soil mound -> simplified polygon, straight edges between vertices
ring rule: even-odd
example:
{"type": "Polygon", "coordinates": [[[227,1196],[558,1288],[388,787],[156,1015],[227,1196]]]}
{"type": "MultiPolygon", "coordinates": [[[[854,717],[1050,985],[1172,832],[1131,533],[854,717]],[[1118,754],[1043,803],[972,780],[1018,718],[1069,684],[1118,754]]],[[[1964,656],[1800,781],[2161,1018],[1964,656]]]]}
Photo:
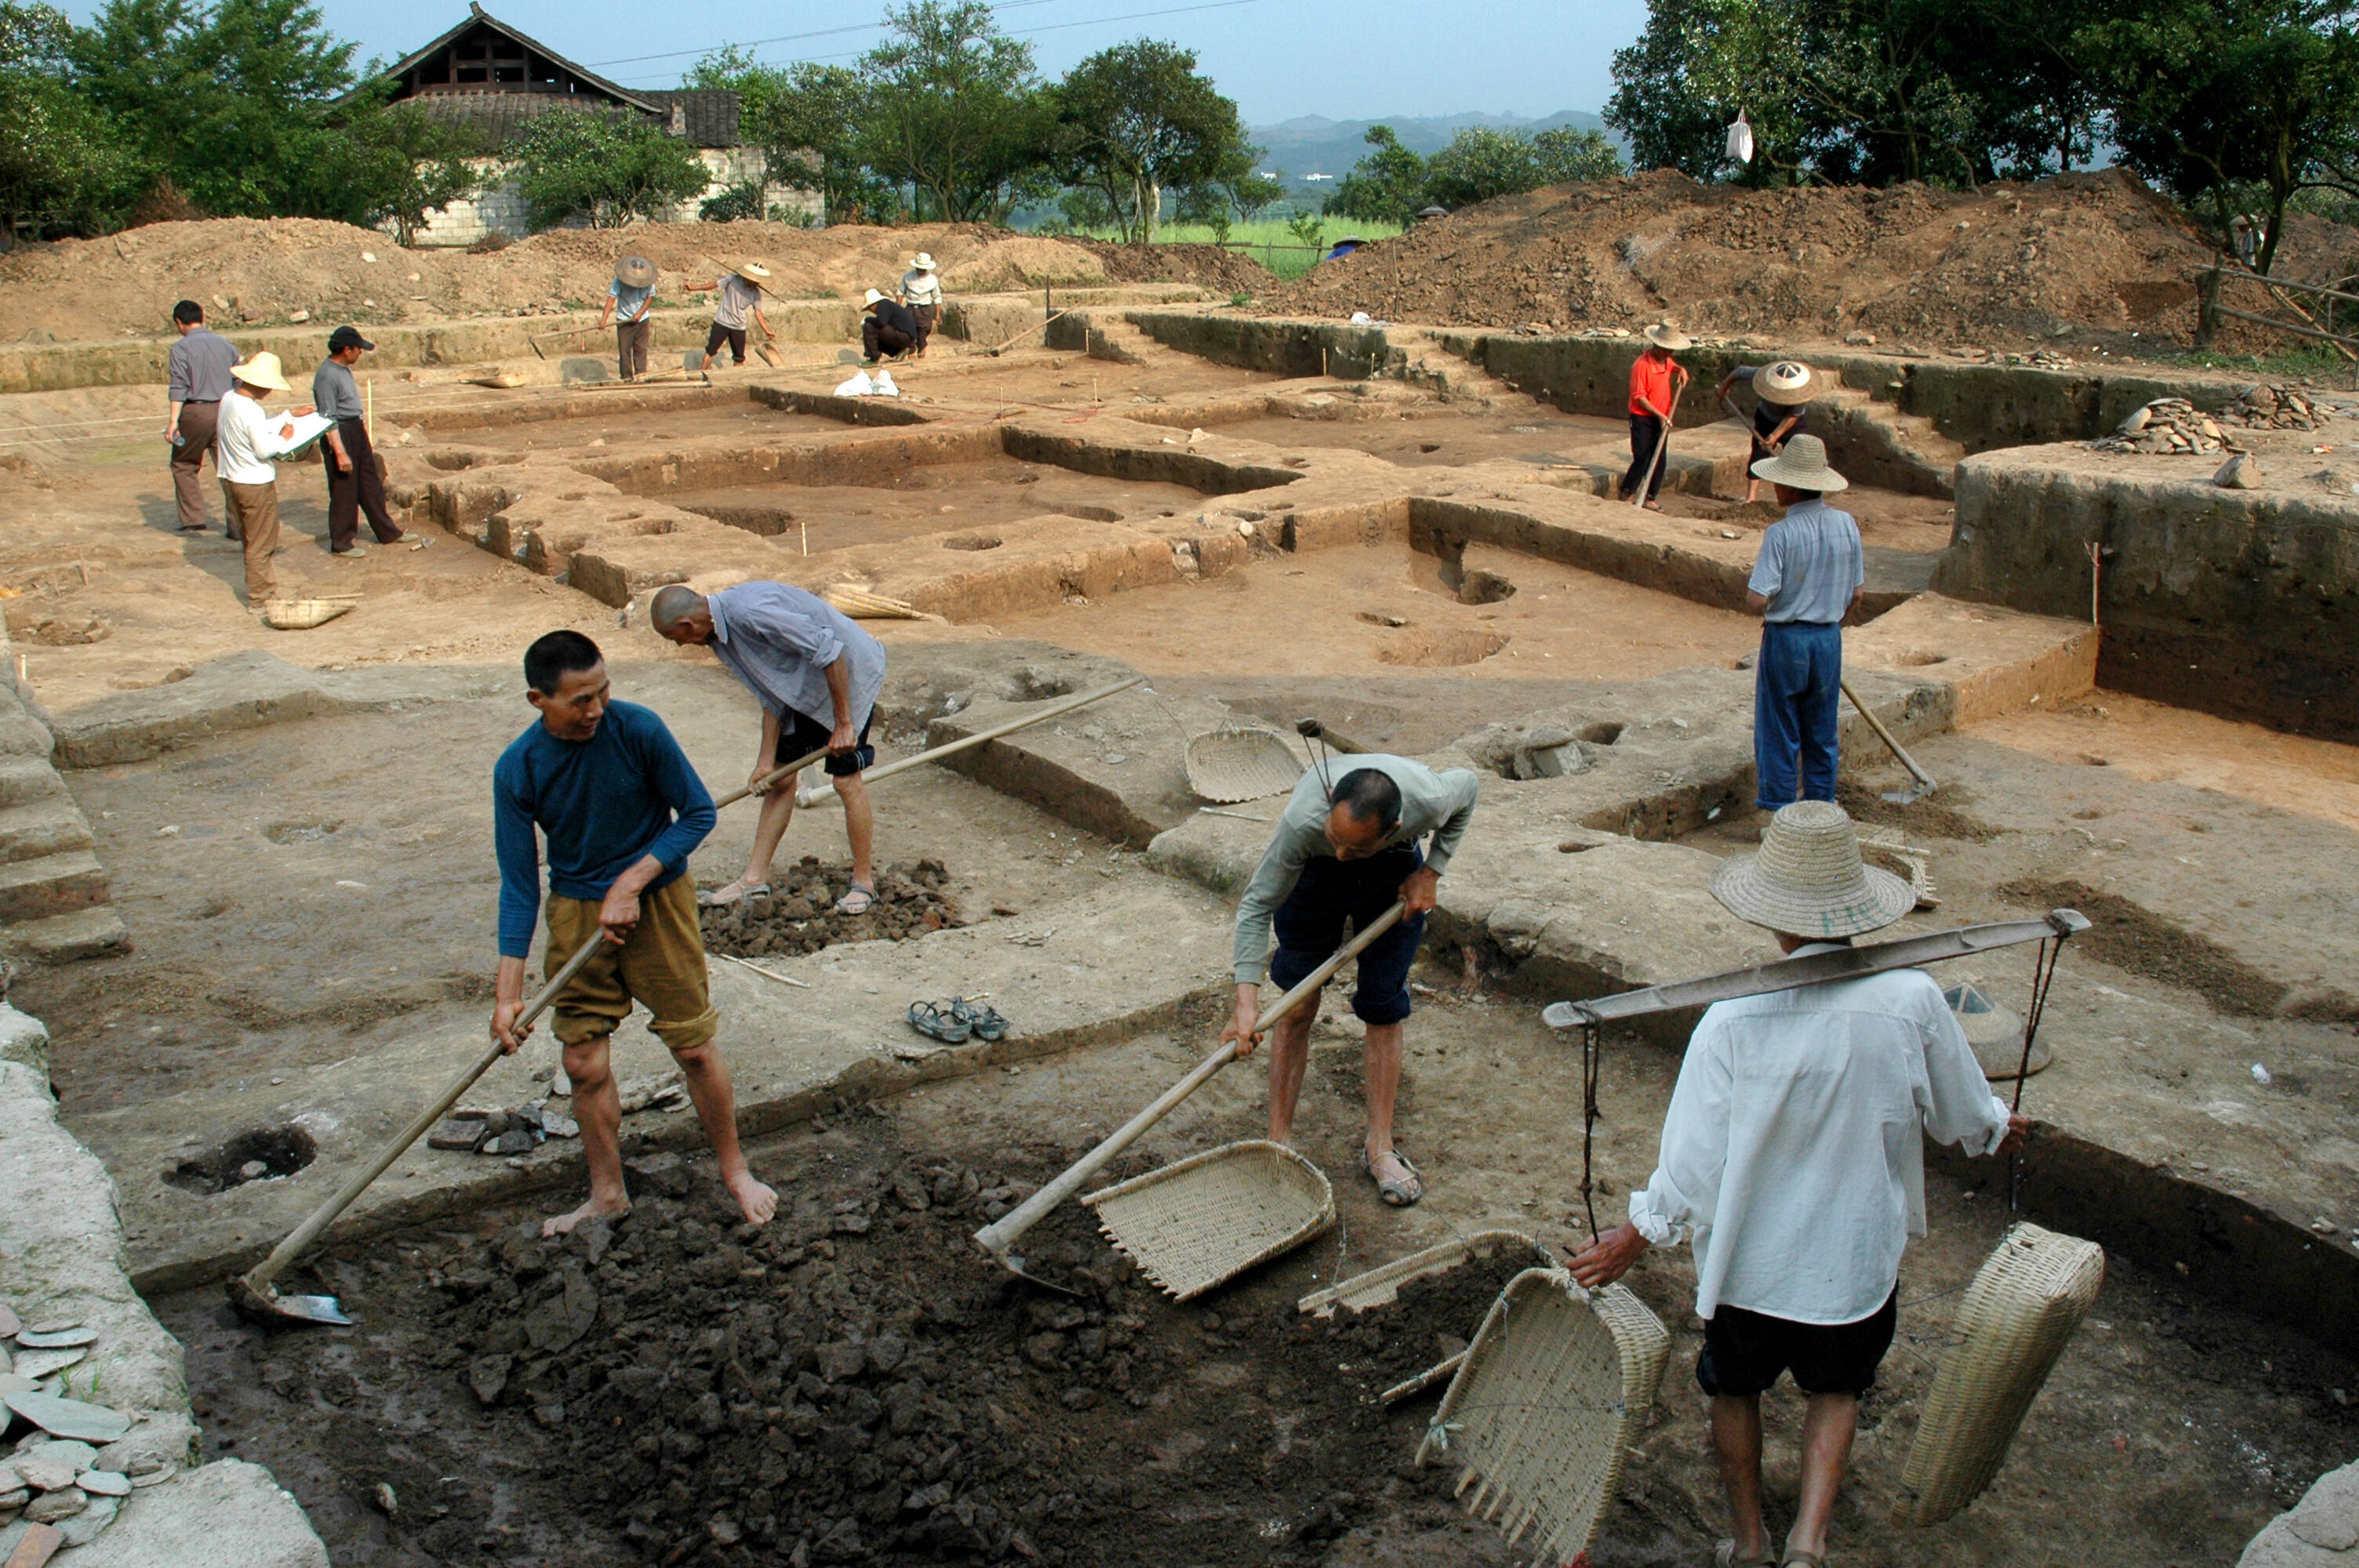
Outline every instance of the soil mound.
{"type": "MultiPolygon", "coordinates": [[[[734,1224],[706,1173],[667,1153],[632,1161],[638,1206],[624,1221],[545,1242],[529,1225],[422,1261],[449,1303],[430,1330],[495,1428],[530,1422],[567,1450],[583,1524],[618,1536],[646,1562],[678,1565],[1025,1562],[1099,1565],[1314,1563],[1347,1531],[1391,1522],[1459,1536],[1453,1562],[1508,1561],[1505,1544],[1454,1518],[1450,1468],[1407,1469],[1419,1416],[1386,1411],[1376,1396],[1393,1367],[1419,1370],[1474,1331],[1496,1285],[1485,1270],[1408,1288],[1396,1304],[1328,1324],[1306,1317],[1269,1284],[1182,1307],[1154,1292],[1070,1204],[1027,1238],[1029,1264],[1079,1292],[1077,1298],[1031,1291],[975,1259],[966,1233],[1020,1201],[1054,1165],[1007,1151],[992,1170],[901,1150],[880,1116],[854,1112],[860,1153],[798,1189],[766,1231],[734,1224]]],[[[475,1532],[473,1521],[425,1522],[413,1539],[437,1556],[458,1552],[475,1532]]]]}
{"type": "Polygon", "coordinates": [[[938,860],[921,860],[912,871],[891,866],[876,874],[875,903],[862,915],[836,914],[832,908],[852,887],[850,866],[822,866],[817,857],[805,857],[798,865],[773,878],[771,893],[700,911],[706,950],[743,957],[806,954],[835,943],[883,939],[898,940],[963,924],[955,906],[940,892],[947,881],[947,871],[938,860]]]}
{"type": "MultiPolygon", "coordinates": [[[[1949,193],[1918,185],[1758,191],[1701,184],[1671,171],[1542,190],[1480,204],[1366,247],[1258,298],[1272,312],[1342,317],[1362,309],[1379,319],[1560,330],[1635,327],[1667,317],[1690,331],[1843,339],[1860,332],[1925,347],[1958,341],[2030,341],[2082,327],[2184,341],[2194,330],[2195,271],[2213,260],[2210,247],[2169,204],[2125,170],[1949,193]]],[[[2350,250],[2313,222],[2299,225],[2281,276],[2350,250]]]]}
{"type": "Polygon", "coordinates": [[[1260,263],[1214,244],[1202,243],[1127,245],[1093,240],[1071,241],[1099,258],[1110,279],[1116,282],[1183,282],[1234,294],[1239,292],[1257,295],[1279,286],[1278,278],[1260,263]]]}
{"type": "Polygon", "coordinates": [[[684,288],[745,259],[759,258],[773,269],[772,292],[782,298],[835,297],[856,300],[868,287],[891,291],[919,250],[932,254],[951,293],[1033,287],[1102,285],[1109,279],[1101,261],[1082,245],[976,225],[926,225],[892,229],[851,225],[815,230],[766,222],[644,224],[619,231],[556,230],[481,254],[457,248],[402,249],[388,234],[325,221],[223,219],[152,224],[103,239],[33,244],[0,257],[0,285],[10,296],[13,319],[56,341],[163,334],[172,305],[183,297],[202,303],[217,330],[289,322],[299,310],[312,322],[390,322],[554,312],[596,306],[603,300],[616,254],[644,254],[659,267],[658,303],[683,303],[684,288]]]}

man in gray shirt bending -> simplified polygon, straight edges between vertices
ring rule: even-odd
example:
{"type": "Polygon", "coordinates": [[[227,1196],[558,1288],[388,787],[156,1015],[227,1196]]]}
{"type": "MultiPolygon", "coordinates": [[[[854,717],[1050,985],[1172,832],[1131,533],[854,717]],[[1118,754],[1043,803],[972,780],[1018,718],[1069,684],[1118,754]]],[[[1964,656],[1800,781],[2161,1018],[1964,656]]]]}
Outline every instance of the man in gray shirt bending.
{"type": "MultiPolygon", "coordinates": [[[[886,670],[883,645],[825,600],[800,588],[757,579],[703,597],[677,583],[658,589],[649,605],[650,621],[658,633],[680,645],[707,645],[759,701],[763,710],[761,738],[749,784],[790,762],[825,747],[829,753],[822,765],[843,806],[853,861],[851,885],[833,911],[849,916],[864,914],[874,905],[873,814],[862,774],[875,760],[867,734],[886,670]]],[[[770,863],[794,813],[799,773],[762,790],[762,806],[746,871],[738,879],[699,897],[704,905],[727,904],[768,891],[770,863]]]]}
{"type": "Polygon", "coordinates": [[[332,554],[350,560],[364,557],[368,552],[356,543],[358,515],[364,510],[379,545],[421,541],[421,536],[407,534],[390,519],[365,417],[365,407],[350,367],[375,346],[349,324],[335,329],[329,341],[330,355],[316,370],[311,390],[317,413],[338,422],[324,436],[320,447],[329,490],[330,546],[332,554]]]}
{"type": "MultiPolygon", "coordinates": [[[[1462,768],[1438,773],[1413,760],[1365,752],[1349,757],[1349,771],[1323,765],[1299,780],[1239,904],[1234,949],[1234,1015],[1221,1038],[1250,1053],[1262,979],[1287,989],[1308,977],[1343,944],[1345,923],[1364,930],[1397,899],[1406,905],[1404,918],[1359,954],[1353,1010],[1365,1025],[1364,1065],[1368,1128],[1361,1160],[1386,1204],[1406,1207],[1423,1196],[1419,1173],[1393,1145],[1392,1116],[1399,1080],[1405,1020],[1413,1009],[1406,979],[1437,896],[1438,881],[1472,820],[1479,791],[1475,774],[1462,768]],[[1417,841],[1430,833],[1431,844],[1421,857],[1417,841]],[[1267,955],[1273,927],[1278,947],[1267,955]]],[[[1269,1139],[1288,1141],[1320,999],[1315,997],[1275,1025],[1269,1068],[1269,1139]]]]}
{"type": "Polygon", "coordinates": [[[1841,624],[1864,587],[1864,548],[1854,517],[1825,503],[1824,496],[1848,487],[1845,477],[1828,467],[1822,441],[1812,435],[1793,435],[1776,456],[1751,463],[1751,473],[1771,482],[1786,514],[1767,531],[1747,588],[1747,607],[1765,617],[1757,664],[1756,719],[1756,804],[1768,812],[1800,799],[1832,801],[1835,798],[1842,651],[1841,624]]]}
{"type": "Polygon", "coordinates": [[[163,434],[173,445],[170,466],[179,527],[184,532],[202,532],[206,527],[201,478],[202,458],[215,448],[220,401],[231,389],[230,368],[243,358],[234,344],[205,329],[203,308],[192,300],[180,300],[173,308],[172,319],[180,340],[170,348],[168,358],[169,412],[163,434]]]}

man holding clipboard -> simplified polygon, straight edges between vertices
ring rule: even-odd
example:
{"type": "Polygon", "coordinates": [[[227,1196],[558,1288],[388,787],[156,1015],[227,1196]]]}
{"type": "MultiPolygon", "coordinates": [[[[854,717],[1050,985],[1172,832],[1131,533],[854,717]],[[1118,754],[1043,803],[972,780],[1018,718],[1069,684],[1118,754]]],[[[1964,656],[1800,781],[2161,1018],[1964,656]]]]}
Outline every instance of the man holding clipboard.
{"type": "Polygon", "coordinates": [[[248,608],[256,608],[277,594],[274,557],[280,533],[274,460],[298,455],[333,423],[317,417],[311,406],[299,406],[276,417],[265,412],[262,402],[268,392],[291,393],[277,355],[266,351],[231,367],[232,389],[220,405],[215,460],[232,529],[243,542],[248,608]]]}

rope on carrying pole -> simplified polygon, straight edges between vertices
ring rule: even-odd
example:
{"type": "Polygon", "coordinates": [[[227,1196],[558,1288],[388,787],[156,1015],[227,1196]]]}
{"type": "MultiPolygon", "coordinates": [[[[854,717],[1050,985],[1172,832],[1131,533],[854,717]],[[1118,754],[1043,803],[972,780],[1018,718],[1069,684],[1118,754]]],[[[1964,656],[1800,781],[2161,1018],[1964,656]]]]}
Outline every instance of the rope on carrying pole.
{"type": "MultiPolygon", "coordinates": [[[[2042,941],[2036,951],[2031,995],[2026,1011],[2024,1037],[2010,1113],[2019,1113],[2035,1041],[2065,937],[2060,935],[2042,941]]],[[[2018,1152],[2009,1155],[2009,1215],[2018,1212],[2024,1156],[2018,1152]]]]}

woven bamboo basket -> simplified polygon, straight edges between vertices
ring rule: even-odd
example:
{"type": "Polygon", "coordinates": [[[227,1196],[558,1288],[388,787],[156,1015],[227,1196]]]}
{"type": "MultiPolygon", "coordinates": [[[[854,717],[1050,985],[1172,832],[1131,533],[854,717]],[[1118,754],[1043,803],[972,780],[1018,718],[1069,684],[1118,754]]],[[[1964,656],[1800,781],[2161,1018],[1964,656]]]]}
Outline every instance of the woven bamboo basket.
{"type": "Polygon", "coordinates": [[[1573,1563],[1588,1551],[1617,1488],[1630,1438],[1657,1393],[1669,1352],[1669,1334],[1646,1306],[1618,1283],[1593,1292],[1575,1285],[1561,1269],[1532,1269],[1516,1277],[1494,1303],[1430,1423],[1417,1455],[1419,1465],[1430,1457],[1460,1465],[1458,1491],[1472,1514],[1496,1524],[1513,1545],[1532,1533],[1537,1555],[1557,1562],[1573,1563]]]}
{"type": "Polygon", "coordinates": [[[925,614],[908,602],[879,595],[849,584],[835,584],[824,589],[822,596],[827,602],[845,614],[857,619],[926,619],[925,614]]]}
{"type": "Polygon", "coordinates": [[[1919,1526],[1937,1524],[1970,1504],[1994,1478],[2030,1404],[2099,1292],[2104,1278],[2104,1250],[2095,1243],[2017,1222],[1968,1286],[1952,1326],[1951,1341],[1937,1369],[1903,1476],[1909,1521],[1919,1526]]]}
{"type": "Polygon", "coordinates": [[[1285,1146],[1264,1141],[1246,1141],[1211,1150],[1080,1198],[1096,1212],[1103,1235],[1135,1260],[1150,1280],[1178,1300],[1188,1300],[1321,1235],[1336,1221],[1331,1184],[1307,1159],[1285,1146]]]}
{"type": "Polygon", "coordinates": [[[1283,738],[1271,730],[1252,727],[1227,727],[1190,738],[1184,754],[1185,770],[1192,791],[1201,798],[1218,803],[1235,803],[1266,797],[1291,790],[1301,776],[1302,766],[1283,738]]]}
{"type": "MultiPolygon", "coordinates": [[[[1331,1318],[1339,1305],[1356,1313],[1393,1303],[1401,1286],[1412,1280],[1440,1275],[1475,1259],[1491,1257],[1503,1250],[1523,1255],[1530,1267],[1556,1268],[1557,1260],[1536,1238],[1518,1231],[1493,1228],[1453,1238],[1404,1257],[1300,1299],[1299,1311],[1331,1318]]],[[[1382,1391],[1380,1398],[1386,1405],[1407,1398],[1454,1376],[1468,1353],[1462,1351],[1382,1391]]]]}
{"type": "Polygon", "coordinates": [[[315,628],[345,613],[354,607],[350,600],[306,599],[266,600],[263,606],[262,616],[266,624],[280,630],[299,630],[315,628]]]}

